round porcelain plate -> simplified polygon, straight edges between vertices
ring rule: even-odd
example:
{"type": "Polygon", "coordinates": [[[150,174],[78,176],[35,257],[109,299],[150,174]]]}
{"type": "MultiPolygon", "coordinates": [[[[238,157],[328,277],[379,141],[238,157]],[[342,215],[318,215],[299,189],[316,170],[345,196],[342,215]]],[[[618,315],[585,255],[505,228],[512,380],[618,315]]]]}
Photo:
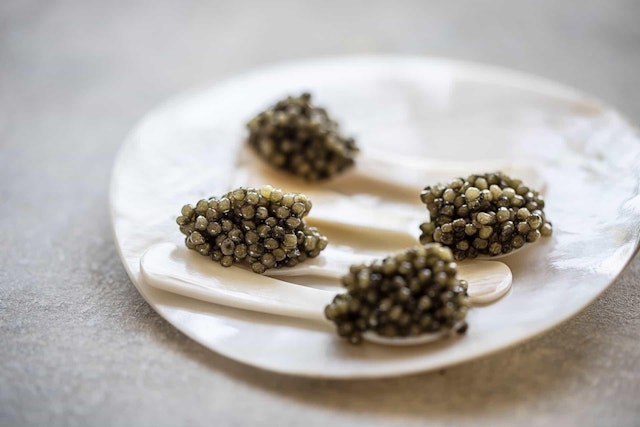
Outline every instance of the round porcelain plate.
{"type": "Polygon", "coordinates": [[[249,365],[283,373],[315,377],[348,378],[392,376],[440,368],[494,352],[534,336],[571,317],[597,297],[616,278],[636,251],[640,227],[640,199],[638,192],[640,165],[640,145],[635,130],[614,112],[572,89],[544,80],[496,68],[437,59],[410,57],[356,57],[303,61],[264,68],[178,97],[149,113],[125,141],[114,166],[111,185],[112,220],[116,243],[130,278],[148,303],[175,327],[212,350],[249,365]],[[473,160],[497,157],[525,161],[538,166],[546,183],[547,216],[554,223],[554,236],[503,260],[513,270],[513,290],[497,303],[469,311],[469,332],[459,338],[411,348],[386,347],[370,343],[352,346],[337,337],[329,325],[240,310],[197,301],[151,288],[140,279],[139,263],[142,253],[152,244],[162,242],[184,243],[174,220],[182,205],[206,197],[225,193],[234,179],[234,166],[245,136],[244,124],[252,115],[286,94],[296,94],[309,90],[318,104],[323,105],[360,144],[396,153],[437,158],[473,160]]]}

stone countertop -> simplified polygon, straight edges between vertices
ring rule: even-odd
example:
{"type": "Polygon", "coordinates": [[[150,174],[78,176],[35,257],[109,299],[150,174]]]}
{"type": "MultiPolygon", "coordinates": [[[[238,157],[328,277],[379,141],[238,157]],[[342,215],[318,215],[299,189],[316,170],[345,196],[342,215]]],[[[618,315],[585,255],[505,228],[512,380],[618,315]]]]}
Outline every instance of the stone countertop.
{"type": "Polygon", "coordinates": [[[119,260],[110,231],[107,197],[110,169],[122,138],[147,110],[175,93],[268,63],[304,57],[362,53],[397,53],[441,56],[500,65],[558,80],[597,96],[636,123],[640,120],[638,73],[640,66],[640,4],[636,1],[479,1],[465,5],[443,1],[269,2],[140,1],[135,3],[66,1],[44,2],[7,0],[0,3],[0,183],[0,425],[7,425],[230,425],[380,426],[397,425],[603,425],[632,426],[640,424],[640,261],[637,255],[615,283],[581,314],[547,333],[508,350],[441,371],[391,379],[359,381],[312,380],[279,375],[250,368],[219,356],[187,338],[158,316],[137,293],[119,260]]]}

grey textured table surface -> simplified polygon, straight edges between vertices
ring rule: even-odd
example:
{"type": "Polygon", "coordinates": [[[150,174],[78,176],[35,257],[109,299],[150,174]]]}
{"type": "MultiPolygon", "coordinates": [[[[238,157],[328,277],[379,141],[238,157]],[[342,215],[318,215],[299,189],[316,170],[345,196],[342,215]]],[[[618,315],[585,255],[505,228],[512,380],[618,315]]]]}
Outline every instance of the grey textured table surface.
{"type": "Polygon", "coordinates": [[[0,1],[0,370],[0,425],[356,425],[640,425],[640,257],[636,257],[617,281],[590,308],[551,332],[504,352],[442,371],[393,379],[365,381],[317,381],[277,375],[249,368],[211,352],[182,335],[152,311],[130,283],[116,253],[109,226],[107,193],[111,162],[125,134],[146,111],[170,95],[265,63],[301,57],[350,53],[409,53],[451,57],[497,64],[559,80],[595,95],[640,122],[640,34],[638,1],[544,1],[521,3],[511,1],[441,2],[177,2],[154,1],[124,2],[16,1],[0,1]]]}

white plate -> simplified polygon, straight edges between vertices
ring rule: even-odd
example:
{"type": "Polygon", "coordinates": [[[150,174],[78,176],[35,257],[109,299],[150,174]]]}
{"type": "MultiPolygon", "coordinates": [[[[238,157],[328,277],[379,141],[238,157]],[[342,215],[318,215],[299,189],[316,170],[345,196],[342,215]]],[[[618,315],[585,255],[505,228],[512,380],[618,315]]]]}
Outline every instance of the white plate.
{"type": "Polygon", "coordinates": [[[303,61],[264,68],[176,98],[149,113],[125,141],[114,166],[111,185],[111,214],[116,243],[130,278],[148,303],[179,330],[216,352],[250,365],[282,373],[318,377],[347,378],[391,376],[440,368],[491,353],[530,338],[566,320],[590,303],[616,278],[637,249],[640,226],[640,199],[639,195],[640,145],[634,130],[618,114],[570,88],[519,73],[479,65],[418,57],[354,57],[303,61]],[[226,192],[233,179],[233,166],[244,136],[246,119],[285,94],[295,94],[308,89],[362,146],[372,145],[398,153],[470,160],[493,157],[525,159],[540,166],[546,182],[547,217],[555,224],[553,237],[503,260],[513,269],[514,283],[512,291],[496,304],[471,310],[467,335],[460,338],[415,348],[389,348],[369,343],[353,347],[337,337],[329,326],[208,304],[150,288],[140,280],[139,258],[149,245],[165,241],[183,244],[175,219],[183,204],[226,192]]]}

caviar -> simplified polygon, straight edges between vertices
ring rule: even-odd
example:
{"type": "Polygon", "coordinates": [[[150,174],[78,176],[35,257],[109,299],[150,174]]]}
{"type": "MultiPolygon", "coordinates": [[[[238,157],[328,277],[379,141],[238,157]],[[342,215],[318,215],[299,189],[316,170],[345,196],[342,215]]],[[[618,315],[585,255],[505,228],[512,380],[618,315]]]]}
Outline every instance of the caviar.
{"type": "Polygon", "coordinates": [[[304,194],[283,192],[270,186],[264,186],[258,189],[252,188],[239,188],[228,193],[223,196],[200,200],[194,205],[185,205],[176,221],[182,233],[186,235],[185,243],[187,247],[209,257],[226,267],[238,262],[249,264],[254,272],[261,273],[270,268],[290,267],[318,255],[327,245],[328,239],[320,234],[316,228],[306,226],[303,220],[311,208],[311,202],[304,194]]]}
{"type": "Polygon", "coordinates": [[[270,108],[254,117],[247,125],[249,132],[248,143],[258,154],[274,167],[287,171],[309,181],[323,180],[336,175],[353,165],[358,150],[353,139],[342,136],[337,123],[330,119],[325,109],[312,105],[310,94],[305,93],[298,97],[288,97],[278,102],[270,108]]]}
{"type": "Polygon", "coordinates": [[[424,223],[420,226],[422,233],[419,240],[423,243],[437,242],[450,247],[457,261],[481,255],[495,256],[508,253],[528,243],[537,241],[541,236],[548,236],[552,234],[552,224],[547,221],[543,211],[545,204],[541,195],[524,184],[521,180],[512,178],[502,173],[498,172],[481,175],[471,175],[467,179],[457,178],[444,185],[428,186],[421,192],[421,199],[426,205],[432,221],[424,223]]]}
{"type": "Polygon", "coordinates": [[[429,244],[412,248],[368,265],[360,265],[352,266],[348,274],[343,277],[341,281],[347,292],[336,296],[331,304],[325,307],[325,316],[336,324],[338,334],[353,343],[361,342],[363,332],[371,331],[383,337],[404,337],[455,330],[463,333],[466,329],[465,316],[471,304],[467,292],[467,281],[457,279],[457,268],[450,249],[438,244],[429,244]]]}

